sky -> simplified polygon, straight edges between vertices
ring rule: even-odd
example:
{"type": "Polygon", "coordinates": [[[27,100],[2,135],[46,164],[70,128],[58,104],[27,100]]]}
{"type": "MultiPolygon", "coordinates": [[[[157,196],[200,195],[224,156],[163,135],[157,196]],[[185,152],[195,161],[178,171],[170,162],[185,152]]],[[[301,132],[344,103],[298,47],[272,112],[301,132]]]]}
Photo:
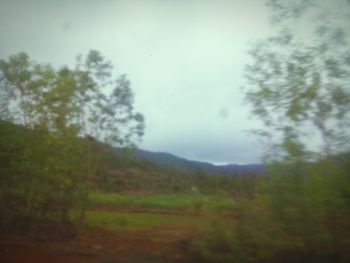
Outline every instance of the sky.
{"type": "Polygon", "coordinates": [[[135,96],[135,109],[145,116],[145,134],[139,147],[147,150],[167,152],[192,160],[206,161],[217,164],[234,163],[243,164],[260,162],[262,148],[257,139],[247,131],[261,127],[260,121],[250,118],[250,107],[243,102],[244,93],[242,89],[246,84],[244,69],[249,60],[248,52],[253,42],[270,34],[269,13],[262,0],[142,0],[102,0],[98,1],[80,0],[0,0],[0,60],[22,51],[28,53],[31,58],[40,63],[50,63],[56,66],[73,65],[77,54],[86,54],[90,49],[98,50],[115,65],[117,74],[127,74],[135,96]]]}

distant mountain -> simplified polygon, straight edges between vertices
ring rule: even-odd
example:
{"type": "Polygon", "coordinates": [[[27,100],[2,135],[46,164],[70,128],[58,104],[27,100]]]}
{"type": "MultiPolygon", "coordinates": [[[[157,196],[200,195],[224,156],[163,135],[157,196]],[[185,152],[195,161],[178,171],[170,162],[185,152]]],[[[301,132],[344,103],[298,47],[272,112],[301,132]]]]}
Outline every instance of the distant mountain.
{"type": "Polygon", "coordinates": [[[145,150],[137,149],[135,155],[138,158],[143,159],[159,164],[164,165],[171,166],[188,170],[193,170],[200,169],[206,172],[215,173],[222,173],[238,175],[242,175],[250,173],[263,174],[265,173],[264,165],[259,164],[252,164],[240,165],[236,164],[220,165],[215,165],[210,163],[197,161],[188,160],[168,153],[162,152],[154,152],[145,150]]]}

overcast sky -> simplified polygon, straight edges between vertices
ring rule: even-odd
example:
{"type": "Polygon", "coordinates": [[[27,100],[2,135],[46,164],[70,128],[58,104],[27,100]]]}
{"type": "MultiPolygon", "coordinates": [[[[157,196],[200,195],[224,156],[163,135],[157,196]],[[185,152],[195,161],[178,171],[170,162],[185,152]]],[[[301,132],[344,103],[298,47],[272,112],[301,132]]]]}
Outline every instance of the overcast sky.
{"type": "Polygon", "coordinates": [[[153,0],[133,1],[101,0],[97,1],[77,0],[66,1],[62,0],[0,0],[0,59],[24,50],[37,62],[47,62],[59,66],[67,64],[72,65],[78,53],[86,54],[90,49],[96,49],[115,64],[118,74],[126,73],[131,82],[135,97],[135,109],[144,114],[146,119],[146,129],[141,148],[154,151],[164,151],[189,159],[221,163],[246,163],[259,162],[262,151],[255,137],[245,131],[260,126],[258,121],[249,119],[249,105],[243,105],[244,67],[249,58],[247,52],[252,42],[268,35],[270,31],[268,11],[261,0],[208,1],[204,0],[153,0]]]}

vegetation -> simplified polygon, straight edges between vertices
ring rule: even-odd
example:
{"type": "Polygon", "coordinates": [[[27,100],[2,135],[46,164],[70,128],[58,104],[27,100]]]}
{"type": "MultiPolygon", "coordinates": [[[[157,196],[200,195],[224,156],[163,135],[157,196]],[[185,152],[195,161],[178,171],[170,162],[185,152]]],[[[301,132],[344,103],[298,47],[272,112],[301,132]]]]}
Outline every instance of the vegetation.
{"type": "Polygon", "coordinates": [[[315,164],[303,164],[298,167],[277,163],[271,169],[270,175],[259,182],[253,199],[241,199],[237,204],[235,215],[232,219],[234,226],[230,229],[216,226],[209,230],[206,236],[197,239],[194,245],[201,256],[211,262],[348,262],[350,254],[347,248],[350,240],[350,234],[349,188],[350,180],[347,167],[330,161],[321,161],[315,164]]]}
{"type": "Polygon", "coordinates": [[[103,235],[109,233],[130,236],[148,231],[147,242],[152,239],[175,242],[178,250],[191,256],[192,262],[277,262],[350,262],[350,192],[349,115],[350,114],[348,28],[341,25],[331,29],[323,20],[315,27],[316,33],[312,41],[305,41],[299,37],[297,28],[291,28],[310,15],[307,11],[313,9],[312,15],[324,15],[324,10],[312,0],[292,2],[281,0],[269,0],[278,31],[275,36],[260,43],[252,49],[252,62],[246,69],[252,85],[246,92],[247,101],[252,107],[252,114],[264,122],[266,129],[255,133],[268,137],[268,144],[273,151],[267,151],[267,175],[230,176],[225,174],[210,174],[201,170],[187,171],[158,165],[135,157],[132,150],[121,146],[133,146],[134,140],[142,136],[144,127],[142,115],[133,111],[133,98],[129,81],[123,76],[112,78],[112,66],[97,51],[92,51],[85,57],[78,57],[75,69],[65,67],[58,69],[31,61],[26,54],[21,53],[0,62],[0,231],[20,230],[24,233],[40,230],[47,232],[53,224],[68,229],[74,221],[80,227],[85,223],[87,232],[101,230],[103,235]],[[317,141],[310,143],[309,137],[315,135],[317,141]]]}
{"type": "MultiPolygon", "coordinates": [[[[160,166],[133,158],[129,155],[112,154],[105,145],[97,143],[94,147],[102,147],[103,151],[99,170],[89,182],[91,185],[88,199],[84,199],[89,208],[85,217],[85,223],[89,231],[96,229],[127,235],[140,231],[148,230],[162,235],[163,241],[176,239],[176,235],[191,235],[179,244],[195,257],[196,262],[308,262],[313,261],[334,262],[334,258],[338,258],[340,263],[349,260],[348,248],[350,226],[349,221],[350,184],[348,154],[340,155],[333,159],[311,163],[305,162],[291,163],[277,162],[269,166],[268,176],[235,176],[205,174],[201,171],[191,173],[160,166]],[[163,233],[176,226],[177,232],[166,238],[163,233]]],[[[58,184],[67,177],[55,177],[50,180],[38,181],[37,188],[27,183],[24,179],[22,164],[29,164],[22,152],[36,154],[43,165],[47,160],[40,155],[47,148],[36,148],[48,133],[36,131],[2,121],[1,133],[2,172],[3,181],[8,187],[2,189],[2,208],[4,212],[1,216],[3,227],[16,226],[28,231],[30,227],[48,233],[50,228],[39,227],[61,219],[64,212],[63,218],[79,221],[79,213],[81,197],[66,194],[80,193],[77,191],[67,192],[58,184]],[[36,198],[32,203],[31,217],[25,217],[30,199],[29,190],[37,191],[32,195],[36,198]],[[64,199],[70,201],[60,207],[64,199]],[[12,160],[16,162],[16,166],[10,166],[12,160]],[[17,175],[22,177],[16,181],[17,175]]],[[[75,158],[81,157],[83,162],[85,156],[73,151],[75,158]]],[[[62,148],[57,148],[53,153],[62,154],[62,148]]],[[[41,239],[48,239],[39,235],[41,239]]]]}
{"type": "Polygon", "coordinates": [[[90,203],[91,207],[95,207],[130,208],[139,208],[162,209],[177,209],[195,211],[199,212],[198,210],[208,209],[213,210],[213,209],[222,210],[232,210],[235,206],[233,199],[227,196],[214,195],[190,194],[158,194],[144,195],[140,194],[134,195],[126,194],[108,194],[101,192],[95,192],[90,195],[90,203]]]}
{"type": "Polygon", "coordinates": [[[344,0],[318,2],[313,0],[288,2],[283,0],[273,1],[267,1],[273,12],[273,21],[277,32],[275,36],[261,41],[251,50],[252,62],[247,67],[246,75],[251,84],[251,88],[247,90],[246,97],[252,108],[253,115],[260,118],[268,129],[255,132],[266,137],[270,143],[273,137],[274,145],[270,144],[270,157],[275,160],[277,155],[283,158],[289,158],[292,162],[297,158],[304,160],[312,160],[339,153],[349,151],[350,98],[349,87],[350,57],[349,44],[350,38],[349,23],[349,2],[344,0]],[[307,39],[303,35],[306,23],[312,32],[307,39]],[[333,23],[328,23],[331,18],[333,23]]]}
{"type": "Polygon", "coordinates": [[[116,79],[112,78],[112,65],[96,51],[90,51],[86,57],[78,56],[75,68],[71,69],[66,66],[58,69],[31,61],[24,52],[0,61],[1,90],[0,95],[1,168],[0,201],[0,229],[6,229],[11,225],[21,228],[31,227],[38,222],[57,220],[61,222],[67,222],[71,208],[79,208],[81,212],[80,221],[83,222],[89,186],[101,167],[101,160],[105,147],[96,141],[117,145],[130,145],[134,137],[143,136],[143,116],[133,111],[133,97],[129,82],[124,75],[116,79]]]}
{"type": "MultiPolygon", "coordinates": [[[[232,229],[214,227],[205,237],[197,240],[194,244],[202,258],[210,262],[350,262],[350,256],[348,248],[350,242],[350,223],[349,131],[350,103],[349,80],[349,42],[348,14],[349,8],[338,8],[343,5],[332,5],[336,10],[323,9],[325,3],[310,0],[293,2],[280,0],[267,1],[273,11],[277,32],[275,36],[260,42],[251,50],[252,62],[247,68],[247,75],[252,84],[246,94],[247,101],[252,107],[252,113],[264,122],[266,129],[254,132],[267,138],[266,142],[269,147],[265,160],[268,165],[268,176],[258,179],[253,196],[250,200],[240,200],[237,215],[232,219],[235,223],[232,229]],[[302,39],[297,28],[312,15],[323,18],[315,27],[315,34],[311,41],[302,39]],[[345,19],[333,29],[326,21],[330,16],[345,19]],[[310,136],[318,139],[310,144],[310,136]]],[[[340,1],[344,5],[349,7],[349,1],[340,1]]]]}
{"type": "Polygon", "coordinates": [[[110,230],[118,231],[124,228],[133,228],[131,229],[156,227],[163,223],[167,222],[169,220],[174,220],[174,215],[163,215],[148,213],[123,213],[103,211],[88,211],[86,219],[86,223],[87,227],[94,228],[100,228],[110,230]]]}

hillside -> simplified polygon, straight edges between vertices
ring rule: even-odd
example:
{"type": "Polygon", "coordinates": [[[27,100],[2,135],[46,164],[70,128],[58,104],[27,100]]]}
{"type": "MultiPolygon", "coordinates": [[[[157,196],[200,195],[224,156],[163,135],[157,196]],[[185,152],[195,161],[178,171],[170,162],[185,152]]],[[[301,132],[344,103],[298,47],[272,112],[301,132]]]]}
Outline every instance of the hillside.
{"type": "Polygon", "coordinates": [[[189,160],[168,153],[162,152],[155,152],[139,149],[135,153],[136,157],[142,159],[148,160],[162,165],[166,165],[174,167],[181,168],[187,170],[193,170],[200,169],[206,172],[211,173],[222,173],[234,175],[242,175],[250,173],[261,174],[265,172],[264,166],[260,164],[252,164],[240,165],[236,164],[220,165],[216,165],[206,162],[204,162],[189,160]]]}

